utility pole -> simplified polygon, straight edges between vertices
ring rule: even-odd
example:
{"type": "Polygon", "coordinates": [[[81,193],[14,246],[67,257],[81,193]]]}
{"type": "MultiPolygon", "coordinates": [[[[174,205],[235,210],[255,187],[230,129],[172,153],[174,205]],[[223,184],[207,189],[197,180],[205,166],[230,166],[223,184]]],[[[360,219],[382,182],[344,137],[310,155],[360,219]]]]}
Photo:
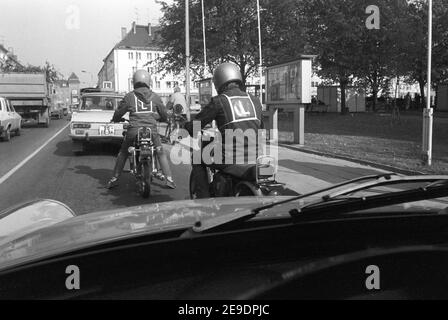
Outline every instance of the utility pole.
{"type": "Polygon", "coordinates": [[[185,0],[185,28],[186,50],[186,89],[187,111],[187,118],[189,122],[191,120],[190,105],[190,51],[189,30],[189,0],[185,0]]]}
{"type": "Polygon", "coordinates": [[[426,107],[424,111],[423,118],[423,160],[427,166],[432,166],[432,149],[433,127],[433,110],[431,107],[431,88],[432,56],[432,19],[433,5],[432,0],[428,0],[428,59],[427,82],[426,107]]]}
{"type": "Polygon", "coordinates": [[[257,6],[258,26],[259,46],[259,66],[260,86],[260,101],[264,101],[262,100],[263,94],[263,75],[262,56],[262,48],[261,29],[261,24],[260,11],[260,7],[259,0],[257,0],[257,6]]]}
{"type": "Polygon", "coordinates": [[[206,77],[207,71],[207,58],[206,45],[206,41],[205,22],[205,15],[204,4],[204,0],[201,0],[202,12],[202,19],[203,37],[203,42],[204,60],[204,72],[203,76],[205,80],[206,77]]]}

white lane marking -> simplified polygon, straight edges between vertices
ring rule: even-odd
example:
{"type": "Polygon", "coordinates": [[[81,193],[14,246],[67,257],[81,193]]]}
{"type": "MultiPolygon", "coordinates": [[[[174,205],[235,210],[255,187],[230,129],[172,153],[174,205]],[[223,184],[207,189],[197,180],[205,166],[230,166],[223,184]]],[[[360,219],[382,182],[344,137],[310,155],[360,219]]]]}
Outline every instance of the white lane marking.
{"type": "Polygon", "coordinates": [[[30,160],[38,153],[44,148],[62,132],[71,124],[69,123],[68,123],[46,142],[40,147],[16,166],[12,169],[6,174],[2,177],[0,179],[0,185],[4,182],[29,161],[30,160]]]}

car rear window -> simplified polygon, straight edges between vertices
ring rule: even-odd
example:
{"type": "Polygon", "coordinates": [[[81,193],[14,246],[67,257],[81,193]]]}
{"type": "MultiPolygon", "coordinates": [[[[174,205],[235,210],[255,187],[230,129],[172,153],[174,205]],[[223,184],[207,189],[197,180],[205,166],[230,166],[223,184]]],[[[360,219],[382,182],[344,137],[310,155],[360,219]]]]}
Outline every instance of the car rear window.
{"type": "Polygon", "coordinates": [[[113,111],[117,109],[118,104],[121,99],[114,97],[92,96],[86,96],[82,98],[80,111],[81,110],[96,110],[113,111]]]}

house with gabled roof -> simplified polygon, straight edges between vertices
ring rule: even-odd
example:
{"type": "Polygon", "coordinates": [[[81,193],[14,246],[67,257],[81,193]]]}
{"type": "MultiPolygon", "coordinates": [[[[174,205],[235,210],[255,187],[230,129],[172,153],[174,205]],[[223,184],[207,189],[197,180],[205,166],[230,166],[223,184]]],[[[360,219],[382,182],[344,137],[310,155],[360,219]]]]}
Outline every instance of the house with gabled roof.
{"type": "MultiPolygon", "coordinates": [[[[107,88],[122,93],[126,93],[133,90],[132,77],[134,72],[139,69],[146,69],[152,76],[153,90],[160,95],[165,103],[172,92],[175,86],[179,86],[185,94],[185,76],[176,76],[168,72],[157,70],[156,64],[157,60],[165,54],[158,43],[160,39],[158,31],[160,27],[149,24],[145,25],[139,25],[133,22],[130,31],[125,28],[121,29],[122,39],[111,50],[103,60],[103,64],[98,74],[98,86],[101,88],[107,88]]],[[[190,90],[192,103],[198,100],[198,92],[197,85],[192,82],[190,90]]]]}

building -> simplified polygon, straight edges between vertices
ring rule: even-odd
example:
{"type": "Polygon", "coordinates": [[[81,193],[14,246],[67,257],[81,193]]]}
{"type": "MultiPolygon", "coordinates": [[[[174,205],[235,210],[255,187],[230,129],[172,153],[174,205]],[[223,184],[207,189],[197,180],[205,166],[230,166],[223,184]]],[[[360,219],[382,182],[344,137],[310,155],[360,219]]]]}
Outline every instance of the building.
{"type": "MultiPolygon", "coordinates": [[[[159,39],[158,32],[159,27],[150,25],[137,25],[134,21],[131,28],[128,33],[125,27],[121,29],[122,38],[120,42],[114,46],[103,61],[103,65],[98,74],[98,86],[108,88],[121,93],[126,93],[133,90],[132,77],[133,73],[138,69],[146,69],[152,76],[153,86],[153,90],[159,94],[165,103],[172,92],[175,86],[179,86],[184,93],[186,92],[184,76],[176,76],[165,71],[158,71],[156,67],[158,59],[164,55],[165,53],[157,43],[159,39]]],[[[198,93],[197,84],[192,81],[190,90],[193,104],[198,98],[198,93]]]]}
{"type": "Polygon", "coordinates": [[[79,102],[79,97],[80,83],[79,79],[75,73],[72,73],[67,80],[63,79],[55,81],[52,85],[50,93],[50,99],[53,104],[57,104],[61,103],[67,106],[72,105],[77,105],[79,102]]]}

